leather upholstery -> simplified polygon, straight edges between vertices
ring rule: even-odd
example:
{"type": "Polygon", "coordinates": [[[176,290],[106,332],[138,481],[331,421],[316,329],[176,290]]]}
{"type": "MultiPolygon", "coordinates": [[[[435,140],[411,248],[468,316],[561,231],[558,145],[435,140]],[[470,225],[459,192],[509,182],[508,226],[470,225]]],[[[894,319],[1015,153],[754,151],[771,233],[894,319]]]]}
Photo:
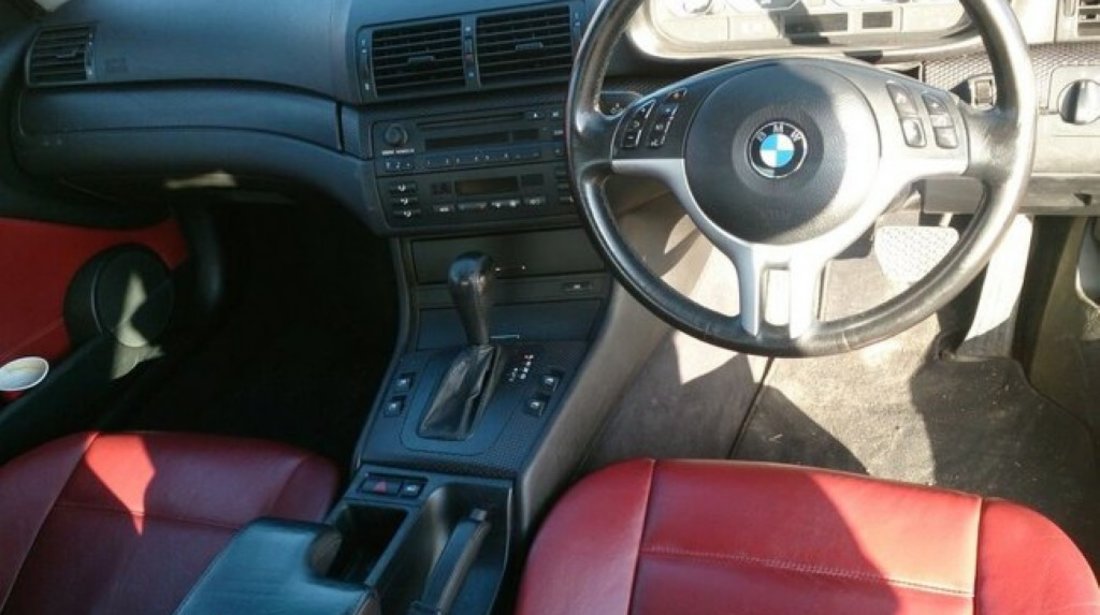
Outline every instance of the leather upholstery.
{"type": "Polygon", "coordinates": [[[1048,520],[1018,505],[957,493],[831,472],[761,464],[643,460],[617,465],[587,478],[566,495],[546,521],[532,549],[519,598],[519,615],[571,615],[791,613],[1100,613],[1100,592],[1090,567],[1070,540],[1048,520]]]}
{"type": "Polygon", "coordinates": [[[103,435],[88,433],[67,437],[34,450],[0,468],[0,611],[7,613],[170,613],[175,609],[212,560],[240,527],[261,516],[307,521],[321,520],[334,498],[339,480],[337,469],[325,460],[274,443],[184,434],[141,434],[103,435]]]}

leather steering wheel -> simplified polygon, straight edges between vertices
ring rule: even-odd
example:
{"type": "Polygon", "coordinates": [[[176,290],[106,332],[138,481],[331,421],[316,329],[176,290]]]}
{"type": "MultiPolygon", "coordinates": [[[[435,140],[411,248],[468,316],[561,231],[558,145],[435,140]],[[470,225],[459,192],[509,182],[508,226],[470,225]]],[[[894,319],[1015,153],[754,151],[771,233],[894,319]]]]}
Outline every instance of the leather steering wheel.
{"type": "Polygon", "coordinates": [[[573,73],[567,110],[567,146],[570,168],[587,228],[621,283],[645,306],[675,327],[708,342],[743,352],[775,356],[825,355],[849,351],[896,335],[925,319],[957,296],[984,268],[1017,211],[1031,174],[1037,126],[1036,88],[1025,38],[1006,0],[962,0],[990,55],[999,98],[995,108],[977,111],[949,93],[852,59],[780,58],[738,62],[697,74],[638,100],[612,118],[599,111],[598,98],[614,47],[645,0],[605,0],[597,11],[582,42],[573,73]],[[920,178],[968,176],[983,182],[987,196],[957,245],[928,275],[892,299],[862,313],[833,322],[818,321],[816,302],[825,265],[866,233],[904,190],[920,178]],[[741,314],[731,317],[706,308],[675,291],[648,269],[623,238],[604,194],[604,182],[613,175],[656,178],[667,187],[703,234],[732,261],[738,275],[741,314]],[[787,286],[785,299],[786,317],[769,323],[769,287],[787,286]]]}

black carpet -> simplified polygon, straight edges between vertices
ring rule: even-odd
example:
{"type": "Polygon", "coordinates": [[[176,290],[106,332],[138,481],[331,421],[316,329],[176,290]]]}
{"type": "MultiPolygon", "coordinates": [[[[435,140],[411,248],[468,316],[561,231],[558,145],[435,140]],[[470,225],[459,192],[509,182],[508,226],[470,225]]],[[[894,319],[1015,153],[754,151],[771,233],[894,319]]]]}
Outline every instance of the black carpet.
{"type": "Polygon", "coordinates": [[[390,358],[395,335],[396,303],[392,267],[386,244],[340,210],[320,206],[310,212],[295,208],[238,211],[223,215],[231,266],[229,305],[214,331],[195,344],[176,344],[182,356],[169,356],[167,372],[143,398],[130,401],[134,407],[124,426],[130,429],[178,430],[252,437],[281,441],[318,452],[345,465],[349,460],[390,358]]]}

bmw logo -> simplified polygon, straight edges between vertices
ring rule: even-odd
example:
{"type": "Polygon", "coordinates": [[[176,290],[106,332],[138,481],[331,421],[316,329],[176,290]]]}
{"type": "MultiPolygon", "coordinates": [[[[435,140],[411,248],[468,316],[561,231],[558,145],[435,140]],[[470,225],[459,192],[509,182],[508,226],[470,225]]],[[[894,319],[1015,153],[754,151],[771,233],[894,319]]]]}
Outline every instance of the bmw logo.
{"type": "Polygon", "coordinates": [[[807,155],[807,144],[804,132],[793,124],[785,121],[772,121],[759,128],[754,134],[749,144],[749,159],[752,167],[759,175],[771,179],[778,179],[791,175],[801,167],[807,155]]]}

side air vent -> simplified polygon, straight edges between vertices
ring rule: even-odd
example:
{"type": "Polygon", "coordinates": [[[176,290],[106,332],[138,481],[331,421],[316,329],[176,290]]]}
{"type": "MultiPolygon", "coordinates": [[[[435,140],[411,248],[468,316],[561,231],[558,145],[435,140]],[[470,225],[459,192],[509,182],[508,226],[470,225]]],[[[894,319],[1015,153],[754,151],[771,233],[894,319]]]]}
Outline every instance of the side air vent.
{"type": "Polygon", "coordinates": [[[1078,0],[1077,5],[1077,32],[1079,36],[1087,37],[1100,36],[1100,0],[1078,0]]]}
{"type": "Polygon", "coordinates": [[[371,49],[371,63],[376,93],[380,96],[425,92],[463,88],[466,84],[462,50],[461,22],[456,19],[444,21],[374,30],[371,49]]]}
{"type": "Polygon", "coordinates": [[[538,10],[482,16],[477,19],[477,58],[481,82],[487,84],[544,80],[568,76],[572,66],[574,43],[570,6],[562,5],[538,10]]]}
{"type": "Polygon", "coordinates": [[[94,31],[90,26],[67,27],[44,29],[37,36],[28,55],[26,68],[28,85],[60,85],[86,82],[91,78],[94,31]]]}

